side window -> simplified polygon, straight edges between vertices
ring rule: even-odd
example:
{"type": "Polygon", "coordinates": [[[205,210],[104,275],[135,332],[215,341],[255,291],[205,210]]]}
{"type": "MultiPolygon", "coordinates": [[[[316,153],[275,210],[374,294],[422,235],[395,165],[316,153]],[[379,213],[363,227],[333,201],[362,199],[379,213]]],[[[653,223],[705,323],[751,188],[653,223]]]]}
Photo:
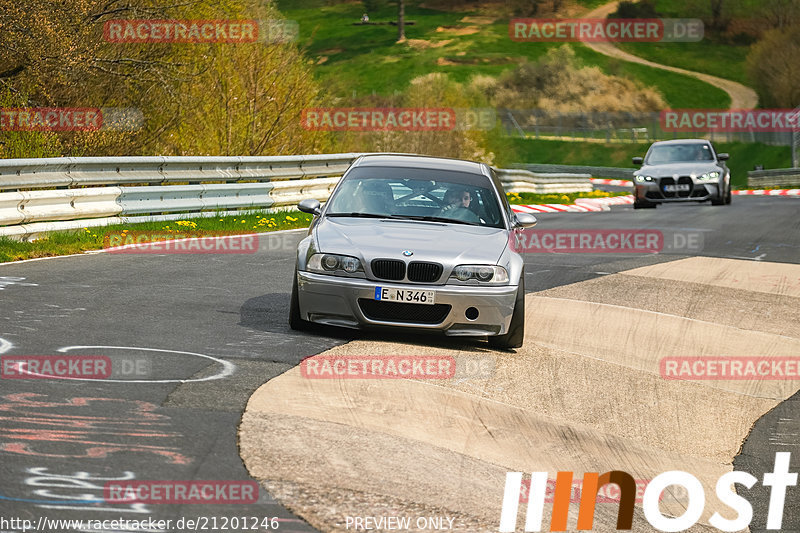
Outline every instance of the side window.
{"type": "MultiPolygon", "coordinates": [[[[505,211],[510,222],[513,223],[516,217],[509,203],[506,195],[501,183],[494,170],[492,168],[491,173],[493,182],[499,193],[500,198],[502,207],[505,211]]],[[[495,222],[500,223],[499,216],[497,221],[495,222]]]]}

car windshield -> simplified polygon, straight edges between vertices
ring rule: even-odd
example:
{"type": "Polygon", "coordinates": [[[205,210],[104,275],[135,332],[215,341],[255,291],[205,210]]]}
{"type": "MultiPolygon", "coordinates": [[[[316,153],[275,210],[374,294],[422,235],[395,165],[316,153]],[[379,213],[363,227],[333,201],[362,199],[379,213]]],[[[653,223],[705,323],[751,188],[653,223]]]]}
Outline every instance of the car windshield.
{"type": "Polygon", "coordinates": [[[501,210],[491,180],[485,176],[454,171],[379,167],[354,168],[346,177],[329,200],[326,217],[365,217],[436,221],[502,228],[504,224],[501,210]]]}
{"type": "Polygon", "coordinates": [[[715,159],[710,145],[706,143],[688,143],[684,144],[671,144],[653,145],[650,150],[647,156],[646,163],[650,165],[665,164],[679,162],[708,161],[714,161],[715,159]]]}

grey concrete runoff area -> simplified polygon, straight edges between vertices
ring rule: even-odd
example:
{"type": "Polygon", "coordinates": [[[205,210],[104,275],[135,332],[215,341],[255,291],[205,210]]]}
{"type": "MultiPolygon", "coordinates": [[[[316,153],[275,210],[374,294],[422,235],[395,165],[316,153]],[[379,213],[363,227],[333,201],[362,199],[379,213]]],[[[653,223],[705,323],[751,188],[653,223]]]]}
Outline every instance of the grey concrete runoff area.
{"type": "MultiPolygon", "coordinates": [[[[2,379],[0,397],[0,518],[0,531],[22,531],[23,520],[52,526],[41,531],[193,531],[186,520],[216,521],[217,530],[340,531],[499,531],[506,473],[573,472],[577,480],[585,473],[623,470],[644,483],[663,472],[682,469],[697,478],[705,490],[705,507],[691,531],[719,531],[708,522],[715,511],[730,519],[735,514],[715,497],[715,482],[729,471],[746,471],[759,480],[751,489],[736,487],[754,508],[749,532],[765,531],[771,493],[762,480],[774,467],[776,452],[791,452],[790,472],[800,472],[800,379],[672,379],[666,362],[683,358],[768,357],[778,361],[800,359],[800,197],[737,197],[730,206],[664,205],[650,211],[615,205],[609,212],[541,214],[535,231],[661,230],[674,246],[676,236],[698,239],[695,247],[666,246],[661,253],[526,253],[526,343],[514,352],[493,351],[484,340],[330,329],[298,334],[287,327],[294,245],[305,232],[262,235],[256,254],[89,254],[0,265],[0,353],[6,358],[71,354],[104,358],[114,370],[103,379],[2,379]],[[309,379],[300,362],[337,357],[448,357],[469,370],[445,379],[309,379]],[[109,502],[103,489],[111,482],[203,481],[258,482],[257,496],[245,502],[217,501],[211,504],[109,502]],[[388,517],[409,518],[409,527],[394,528],[388,517]],[[84,521],[55,527],[57,519],[84,521]],[[114,520],[143,521],[136,528],[114,520]]],[[[800,533],[800,487],[789,486],[780,531],[800,533]]],[[[615,531],[619,504],[598,501],[593,519],[595,531],[615,531]]],[[[688,499],[675,491],[660,504],[665,516],[681,516],[688,499]]],[[[653,531],[638,497],[633,514],[633,531],[653,531]]],[[[576,531],[579,504],[569,505],[566,530],[576,531]]],[[[545,500],[543,529],[549,530],[553,499],[545,500]]],[[[526,505],[520,503],[516,532],[524,529],[526,505]]]]}

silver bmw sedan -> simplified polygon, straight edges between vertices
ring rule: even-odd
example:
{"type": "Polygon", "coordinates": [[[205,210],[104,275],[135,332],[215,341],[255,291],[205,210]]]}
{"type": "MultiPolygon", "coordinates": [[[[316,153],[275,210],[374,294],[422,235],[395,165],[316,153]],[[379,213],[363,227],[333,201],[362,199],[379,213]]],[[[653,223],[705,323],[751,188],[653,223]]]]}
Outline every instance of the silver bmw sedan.
{"type": "Polygon", "coordinates": [[[351,328],[384,327],[439,331],[451,336],[487,336],[492,346],[505,349],[521,347],[524,337],[524,285],[523,258],[514,250],[519,232],[537,223],[533,215],[513,213],[494,170],[485,164],[460,160],[406,155],[375,155],[360,156],[343,176],[323,208],[317,200],[302,200],[298,209],[315,215],[307,236],[299,243],[291,299],[289,323],[293,329],[306,329],[315,323],[351,328]]]}

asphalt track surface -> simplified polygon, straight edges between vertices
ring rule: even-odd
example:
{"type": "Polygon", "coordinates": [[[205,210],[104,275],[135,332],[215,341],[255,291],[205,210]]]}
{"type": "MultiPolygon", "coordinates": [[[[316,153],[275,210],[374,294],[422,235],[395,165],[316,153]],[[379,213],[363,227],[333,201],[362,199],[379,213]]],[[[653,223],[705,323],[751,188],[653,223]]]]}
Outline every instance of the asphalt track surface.
{"type": "MultiPolygon", "coordinates": [[[[292,245],[303,236],[302,231],[262,237],[257,254],[158,255],[96,254],[0,265],[0,351],[8,355],[54,355],[60,353],[106,355],[114,361],[145,361],[140,375],[117,375],[118,381],[1,380],[0,427],[0,517],[37,520],[41,517],[92,520],[122,518],[134,520],[237,516],[281,518],[280,532],[316,530],[280,505],[262,488],[259,503],[238,505],[114,504],[103,502],[102,485],[109,480],[251,480],[239,455],[237,431],[246,402],[259,386],[292,368],[305,358],[357,338],[378,342],[398,340],[398,335],[327,330],[307,335],[289,331],[286,321],[294,259],[292,245]]],[[[526,256],[526,292],[538,292],[611,275],[618,272],[697,255],[800,265],[800,198],[735,197],[732,206],[663,205],[653,210],[634,210],[628,206],[616,206],[608,213],[541,214],[537,229],[648,228],[702,234],[702,250],[669,250],[657,255],[583,254],[530,254],[526,256]]],[[[791,471],[800,471],[800,417],[797,395],[758,420],[735,462],[736,469],[751,470],[758,477],[770,471],[775,451],[792,451],[791,471]]],[[[800,531],[800,487],[788,491],[783,531],[800,531]]],[[[479,341],[420,336],[416,342],[441,348],[478,345],[479,341]]],[[[768,494],[754,490],[754,532],[763,524],[768,494]]],[[[22,531],[4,524],[7,531],[22,531]]]]}

